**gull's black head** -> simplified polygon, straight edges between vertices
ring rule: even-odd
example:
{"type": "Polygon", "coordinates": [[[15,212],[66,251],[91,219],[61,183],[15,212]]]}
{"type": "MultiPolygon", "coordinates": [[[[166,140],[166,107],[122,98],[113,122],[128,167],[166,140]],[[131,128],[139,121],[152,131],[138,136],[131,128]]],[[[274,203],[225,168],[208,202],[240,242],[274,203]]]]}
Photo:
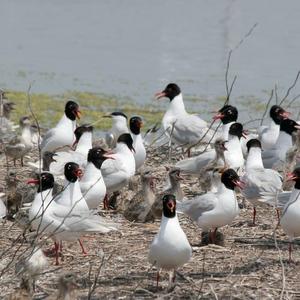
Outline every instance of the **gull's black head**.
{"type": "Polygon", "coordinates": [[[76,182],[78,178],[81,178],[83,174],[81,169],[80,169],[78,164],[73,162],[69,162],[65,164],[64,170],[64,174],[65,176],[68,181],[73,183],[76,182]]]}
{"type": "Polygon", "coordinates": [[[70,101],[67,102],[65,106],[65,114],[69,119],[73,121],[77,119],[76,118],[80,119],[80,115],[81,115],[79,108],[79,105],[75,102],[70,100],[70,101]]]}
{"type": "Polygon", "coordinates": [[[174,83],[169,83],[163,91],[156,94],[156,99],[159,99],[163,97],[169,98],[170,102],[171,101],[177,96],[181,93],[181,91],[178,85],[174,83]]]}
{"type": "Polygon", "coordinates": [[[232,169],[228,169],[224,171],[221,176],[221,181],[226,187],[227,188],[233,190],[237,186],[241,188],[245,187],[244,186],[244,184],[240,179],[237,173],[232,169]]]}
{"type": "Polygon", "coordinates": [[[236,136],[240,139],[243,135],[244,137],[243,126],[241,123],[235,123],[231,125],[229,130],[229,134],[232,135],[236,136]]]}
{"type": "Polygon", "coordinates": [[[275,123],[275,124],[280,125],[280,123],[283,119],[288,118],[289,114],[287,111],[286,111],[281,107],[277,105],[273,105],[270,110],[270,116],[275,123]]]}
{"type": "Polygon", "coordinates": [[[282,131],[290,135],[292,135],[293,132],[295,132],[300,129],[300,124],[299,124],[293,120],[289,119],[283,119],[280,124],[280,131],[282,131]]]}
{"type": "Polygon", "coordinates": [[[122,143],[126,144],[131,151],[135,152],[135,150],[133,146],[133,140],[130,134],[129,133],[125,133],[121,135],[120,135],[117,141],[118,143],[122,143]]]}
{"type": "Polygon", "coordinates": [[[218,120],[216,119],[221,119],[221,121],[223,124],[227,124],[233,122],[235,122],[238,118],[238,111],[236,107],[229,105],[224,105],[213,118],[213,119],[218,120]]]}
{"type": "Polygon", "coordinates": [[[45,191],[54,187],[54,178],[52,174],[47,172],[42,172],[41,174],[37,174],[37,178],[35,179],[31,179],[27,181],[28,184],[32,183],[36,185],[38,185],[38,192],[40,192],[45,191]]]}
{"type": "Polygon", "coordinates": [[[172,218],[176,216],[176,199],[174,195],[170,194],[165,194],[162,199],[163,203],[163,212],[164,216],[168,218],[172,218]]]}
{"type": "Polygon", "coordinates": [[[261,142],[257,139],[251,139],[247,142],[246,146],[247,146],[248,153],[252,147],[253,149],[254,147],[259,148],[261,149],[262,145],[261,147],[261,142]]]}
{"type": "Polygon", "coordinates": [[[19,123],[21,127],[28,126],[32,125],[31,124],[30,117],[28,116],[24,116],[20,118],[19,123]]]}
{"type": "Polygon", "coordinates": [[[100,147],[93,147],[93,148],[89,150],[88,155],[87,161],[90,162],[92,162],[95,166],[96,168],[101,169],[101,167],[103,163],[105,160],[110,158],[105,150],[100,147]]]}
{"type": "Polygon", "coordinates": [[[78,126],[75,130],[74,133],[76,138],[76,142],[74,143],[78,143],[79,140],[83,134],[83,133],[88,132],[93,132],[93,126],[85,125],[80,125],[82,126],[78,126]]]}
{"type": "Polygon", "coordinates": [[[141,118],[137,116],[135,116],[131,118],[129,123],[131,132],[136,135],[140,134],[140,131],[143,125],[143,122],[141,118]]]}

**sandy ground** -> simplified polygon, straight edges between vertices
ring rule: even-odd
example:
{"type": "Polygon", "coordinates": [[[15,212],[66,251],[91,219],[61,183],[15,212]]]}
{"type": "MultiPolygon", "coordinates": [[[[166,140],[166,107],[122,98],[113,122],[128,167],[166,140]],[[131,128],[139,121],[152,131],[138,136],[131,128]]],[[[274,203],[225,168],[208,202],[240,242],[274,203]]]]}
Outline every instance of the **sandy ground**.
{"type": "MultiPolygon", "coordinates": [[[[162,272],[158,290],[156,286],[156,272],[147,261],[149,246],[160,225],[160,220],[145,224],[129,222],[116,212],[100,212],[109,218],[121,224],[120,231],[101,235],[91,235],[84,238],[84,243],[88,251],[87,255],[82,255],[78,243],[65,243],[63,260],[59,266],[54,265],[54,258],[49,258],[49,266],[36,282],[36,289],[33,299],[43,299],[48,295],[56,292],[58,278],[64,271],[71,271],[77,274],[79,286],[77,293],[80,299],[87,299],[90,289],[90,299],[281,299],[300,299],[300,252],[299,241],[295,243],[293,251],[293,263],[288,263],[288,239],[280,228],[273,232],[277,222],[276,212],[270,208],[259,208],[257,215],[257,226],[250,226],[252,217],[252,207],[248,204],[231,225],[220,229],[225,238],[224,246],[210,245],[200,247],[201,231],[191,220],[184,216],[179,216],[180,222],[193,248],[192,260],[183,267],[178,270],[175,286],[168,288],[168,273],[162,272]]],[[[20,280],[15,276],[14,266],[26,249],[30,249],[31,245],[25,241],[22,235],[22,230],[11,221],[6,220],[0,226],[0,250],[1,260],[0,299],[11,293],[19,286],[20,280]]],[[[157,188],[163,184],[166,173],[163,165],[169,165],[166,155],[158,155],[152,152],[148,164],[154,167],[154,173],[163,179],[157,188]]],[[[188,197],[199,191],[197,180],[186,177],[183,183],[183,189],[188,197]]],[[[6,172],[5,161],[1,159],[1,184],[5,187],[3,180],[6,172]]],[[[17,167],[19,175],[26,178],[28,169],[17,167]]],[[[51,241],[47,241],[43,248],[51,247],[51,241]]],[[[129,197],[127,193],[123,193],[121,197],[129,197]]],[[[171,161],[173,162],[178,159],[178,155],[171,161]]],[[[26,233],[27,240],[30,233],[26,233]]]]}

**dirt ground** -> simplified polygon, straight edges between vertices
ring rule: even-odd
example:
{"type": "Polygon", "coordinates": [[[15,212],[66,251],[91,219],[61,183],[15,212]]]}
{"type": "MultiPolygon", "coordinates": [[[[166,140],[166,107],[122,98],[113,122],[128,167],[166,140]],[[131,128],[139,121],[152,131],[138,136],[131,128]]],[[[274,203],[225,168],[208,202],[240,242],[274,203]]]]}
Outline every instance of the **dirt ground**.
{"type": "MultiPolygon", "coordinates": [[[[88,251],[87,255],[82,255],[78,243],[65,243],[64,255],[60,265],[56,267],[54,258],[49,258],[49,267],[37,280],[33,299],[43,299],[47,296],[56,292],[58,278],[63,272],[71,271],[78,276],[79,288],[77,292],[79,299],[87,299],[90,289],[90,299],[300,299],[300,251],[299,240],[295,242],[293,249],[293,263],[288,263],[288,240],[280,227],[274,232],[277,221],[276,212],[270,208],[257,208],[257,226],[250,226],[252,217],[252,207],[248,204],[231,225],[220,229],[224,235],[225,241],[224,246],[210,245],[200,247],[201,231],[190,219],[182,215],[179,216],[180,222],[193,248],[192,260],[183,267],[179,269],[177,273],[175,286],[168,288],[168,276],[167,272],[162,272],[158,290],[156,286],[156,272],[147,261],[149,246],[160,225],[160,220],[145,224],[129,222],[116,212],[112,211],[100,211],[104,215],[121,224],[120,231],[106,234],[94,234],[84,238],[84,243],[88,251]]],[[[25,241],[22,235],[22,231],[13,221],[5,220],[0,225],[0,253],[1,259],[0,296],[1,300],[19,286],[20,280],[15,274],[15,264],[24,252],[31,247],[30,243],[25,241]]],[[[160,154],[153,152],[148,158],[148,165],[153,167],[153,173],[163,179],[157,186],[158,192],[164,181],[166,173],[164,166],[169,165],[179,158],[179,154],[169,162],[166,154],[160,154]]],[[[199,191],[197,179],[186,177],[183,183],[183,189],[188,198],[199,191]]],[[[5,192],[4,178],[6,171],[5,160],[1,159],[1,183],[5,192]]],[[[27,177],[28,168],[17,167],[18,172],[23,179],[27,177]]],[[[51,247],[51,241],[47,241],[43,248],[51,247]]],[[[120,196],[126,197],[129,193],[124,193],[120,196]]],[[[27,240],[31,233],[26,233],[27,240]]]]}

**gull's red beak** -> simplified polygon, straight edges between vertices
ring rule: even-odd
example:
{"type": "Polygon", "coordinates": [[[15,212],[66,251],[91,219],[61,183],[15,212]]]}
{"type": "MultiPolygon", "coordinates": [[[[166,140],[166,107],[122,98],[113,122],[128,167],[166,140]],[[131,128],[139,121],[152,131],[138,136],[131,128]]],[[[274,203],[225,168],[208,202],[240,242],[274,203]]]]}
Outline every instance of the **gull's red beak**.
{"type": "Polygon", "coordinates": [[[248,134],[246,130],[243,130],[242,135],[243,138],[247,139],[247,134],[248,134]]]}
{"type": "Polygon", "coordinates": [[[280,115],[280,116],[286,119],[286,118],[290,118],[288,117],[292,114],[290,113],[292,112],[284,111],[278,115],[280,115]]]}
{"type": "Polygon", "coordinates": [[[79,168],[73,172],[75,173],[75,174],[77,178],[81,179],[83,175],[83,171],[79,168]]]}
{"type": "Polygon", "coordinates": [[[240,180],[234,180],[233,183],[241,189],[244,189],[246,185],[246,183],[240,180]]]}
{"type": "Polygon", "coordinates": [[[292,181],[298,178],[297,177],[293,172],[289,172],[291,173],[287,173],[286,176],[286,180],[288,181],[292,181]]]}
{"type": "Polygon", "coordinates": [[[222,113],[217,113],[214,117],[213,115],[213,120],[216,120],[224,118],[224,114],[222,113]]]}
{"type": "Polygon", "coordinates": [[[27,184],[37,184],[35,185],[40,184],[40,180],[38,179],[29,179],[28,181],[27,179],[27,184]]]}
{"type": "Polygon", "coordinates": [[[155,94],[155,99],[158,100],[161,98],[165,97],[166,95],[167,94],[163,91],[161,92],[159,92],[155,94]]]}

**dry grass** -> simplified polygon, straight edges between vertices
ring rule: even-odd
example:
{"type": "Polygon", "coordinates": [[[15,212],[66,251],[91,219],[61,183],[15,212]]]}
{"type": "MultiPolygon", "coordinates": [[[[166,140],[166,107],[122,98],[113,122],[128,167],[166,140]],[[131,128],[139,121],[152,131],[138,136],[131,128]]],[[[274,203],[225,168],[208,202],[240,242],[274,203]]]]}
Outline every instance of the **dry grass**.
{"type": "MultiPolygon", "coordinates": [[[[65,244],[64,259],[60,266],[54,266],[54,259],[49,258],[49,268],[38,280],[34,299],[43,299],[46,295],[54,293],[57,287],[57,279],[64,271],[69,270],[78,274],[80,286],[78,293],[81,299],[87,299],[88,291],[101,264],[101,269],[91,299],[270,299],[295,299],[300,297],[300,276],[299,267],[300,263],[299,244],[294,246],[293,258],[294,262],[288,264],[288,249],[287,238],[281,229],[276,230],[278,248],[275,247],[273,232],[277,222],[276,213],[271,209],[266,208],[258,209],[257,226],[251,227],[252,210],[250,206],[242,211],[231,225],[219,230],[225,235],[225,243],[224,247],[213,245],[199,247],[201,230],[185,216],[180,216],[180,222],[193,248],[193,255],[191,261],[178,271],[176,285],[172,290],[168,289],[167,273],[162,273],[161,281],[157,291],[155,279],[156,272],[152,269],[147,260],[148,247],[159,227],[160,221],[146,224],[130,223],[117,213],[113,212],[102,212],[112,219],[116,220],[122,224],[120,232],[115,232],[104,235],[90,235],[84,239],[89,254],[85,256],[81,254],[78,243],[65,244]]],[[[30,245],[21,239],[15,240],[23,232],[10,221],[5,221],[0,227],[0,237],[1,271],[11,260],[12,263],[1,278],[1,297],[10,293],[19,285],[19,280],[14,274],[14,254],[19,255],[30,245]]],[[[164,165],[167,160],[165,156],[152,153],[149,160],[155,167],[155,174],[165,177],[164,165]]],[[[184,190],[189,197],[198,190],[196,179],[187,178],[184,182],[184,190]]],[[[5,172],[4,161],[1,159],[2,170],[1,177],[2,181],[5,172]]],[[[20,172],[25,175],[26,168],[20,172]]]]}

